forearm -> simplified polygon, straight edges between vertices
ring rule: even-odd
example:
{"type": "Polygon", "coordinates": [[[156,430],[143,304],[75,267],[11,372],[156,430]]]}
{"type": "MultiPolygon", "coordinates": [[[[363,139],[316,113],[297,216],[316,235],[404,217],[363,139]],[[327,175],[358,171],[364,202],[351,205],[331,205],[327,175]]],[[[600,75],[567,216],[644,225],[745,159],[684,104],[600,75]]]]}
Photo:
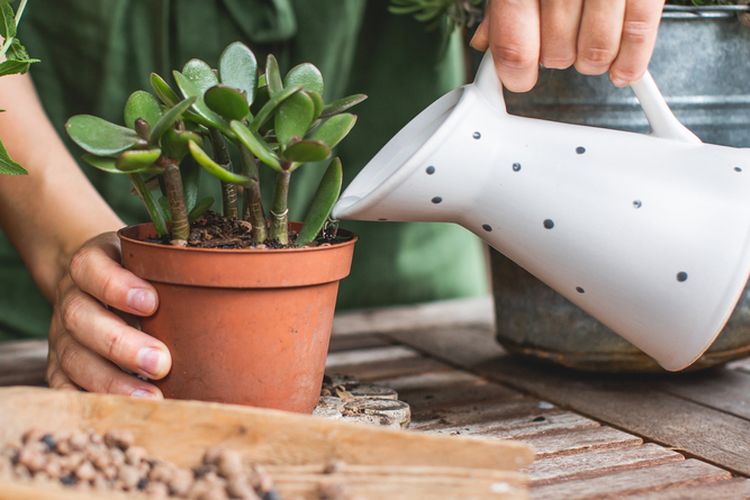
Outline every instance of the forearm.
{"type": "Polygon", "coordinates": [[[64,274],[72,253],[86,241],[100,233],[117,229],[123,225],[121,221],[99,195],[80,170],[51,125],[42,108],[28,75],[0,78],[0,103],[7,111],[0,114],[0,137],[13,158],[29,171],[29,175],[16,177],[0,176],[0,224],[32,273],[37,284],[48,299],[52,300],[57,282],[64,274]]]}

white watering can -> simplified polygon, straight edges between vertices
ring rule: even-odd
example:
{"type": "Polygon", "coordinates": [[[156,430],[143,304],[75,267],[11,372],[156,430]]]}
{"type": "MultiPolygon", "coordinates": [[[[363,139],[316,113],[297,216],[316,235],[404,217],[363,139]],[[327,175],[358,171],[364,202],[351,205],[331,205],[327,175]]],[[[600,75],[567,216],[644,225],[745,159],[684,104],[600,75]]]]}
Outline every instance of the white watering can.
{"type": "Polygon", "coordinates": [[[482,62],[475,82],[446,94],[424,110],[387,143],[350,184],[333,210],[333,216],[340,219],[455,222],[465,227],[650,356],[667,370],[682,370],[697,360],[711,345],[729,317],[747,281],[750,264],[750,150],[704,144],[674,117],[649,74],[632,86],[654,132],[648,135],[508,115],[489,52],[482,62]]]}

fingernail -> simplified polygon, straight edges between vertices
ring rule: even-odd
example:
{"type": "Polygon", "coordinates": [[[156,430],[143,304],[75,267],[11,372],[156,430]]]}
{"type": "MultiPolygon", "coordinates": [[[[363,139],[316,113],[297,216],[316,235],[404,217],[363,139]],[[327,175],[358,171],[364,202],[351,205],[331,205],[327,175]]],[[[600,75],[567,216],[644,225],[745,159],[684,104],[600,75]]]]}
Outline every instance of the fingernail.
{"type": "Polygon", "coordinates": [[[158,395],[152,392],[146,390],[140,389],[136,389],[131,393],[131,397],[139,398],[152,399],[160,399],[158,395]]]}
{"type": "Polygon", "coordinates": [[[628,85],[628,82],[620,78],[616,77],[612,79],[612,83],[617,87],[620,88],[624,87],[628,85]]]}
{"type": "Polygon", "coordinates": [[[132,308],[143,313],[149,314],[153,312],[156,306],[156,296],[152,291],[140,288],[133,288],[128,291],[127,298],[127,304],[132,308]]]}
{"type": "Polygon", "coordinates": [[[137,360],[139,367],[149,375],[156,378],[164,377],[169,369],[169,359],[166,353],[158,349],[152,348],[143,348],[138,351],[137,360]]]}

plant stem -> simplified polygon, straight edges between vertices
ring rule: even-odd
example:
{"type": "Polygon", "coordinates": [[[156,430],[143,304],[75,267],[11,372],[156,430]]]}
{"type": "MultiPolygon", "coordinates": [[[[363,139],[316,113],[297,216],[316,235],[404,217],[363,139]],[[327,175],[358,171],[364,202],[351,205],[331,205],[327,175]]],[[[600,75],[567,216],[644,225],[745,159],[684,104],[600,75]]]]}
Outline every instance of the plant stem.
{"type": "Polygon", "coordinates": [[[188,215],[185,202],[182,180],[178,164],[169,158],[165,166],[163,177],[172,220],[171,233],[171,244],[177,246],[186,246],[190,230],[188,215]]]}
{"type": "Polygon", "coordinates": [[[277,241],[283,245],[288,245],[289,241],[288,232],[288,199],[289,183],[291,174],[287,168],[285,168],[277,174],[276,183],[272,208],[270,212],[271,216],[270,239],[277,241]]]}
{"type": "Polygon", "coordinates": [[[245,147],[240,147],[243,161],[243,174],[252,180],[245,187],[245,217],[252,225],[252,231],[253,241],[255,244],[264,243],[267,238],[267,231],[261,193],[258,166],[254,157],[245,147]]]}
{"type": "Polygon", "coordinates": [[[16,12],[14,21],[17,29],[24,12],[27,4],[29,0],[21,0],[18,7],[16,12]]]}
{"type": "MultiPolygon", "coordinates": [[[[232,171],[231,158],[229,154],[226,142],[217,129],[210,128],[210,136],[212,145],[214,152],[215,160],[226,170],[232,171]]],[[[224,216],[228,218],[239,218],[238,198],[236,185],[222,182],[221,184],[222,190],[223,212],[224,216]]]]}

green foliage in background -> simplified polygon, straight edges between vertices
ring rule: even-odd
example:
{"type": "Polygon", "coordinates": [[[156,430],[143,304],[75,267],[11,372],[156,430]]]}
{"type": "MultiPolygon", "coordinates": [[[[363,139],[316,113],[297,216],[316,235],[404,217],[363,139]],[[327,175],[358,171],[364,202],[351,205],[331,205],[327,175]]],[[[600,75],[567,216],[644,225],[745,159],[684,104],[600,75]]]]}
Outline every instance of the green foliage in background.
{"type": "MultiPolygon", "coordinates": [[[[0,60],[5,59],[0,64],[0,76],[15,74],[22,74],[27,72],[31,64],[39,61],[30,57],[27,51],[17,36],[18,27],[28,0],[21,0],[15,12],[11,0],[0,0],[0,36],[4,40],[0,49],[0,60]]],[[[1,141],[0,143],[0,174],[15,175],[24,175],[28,172],[20,165],[11,159],[1,141]]]]}

